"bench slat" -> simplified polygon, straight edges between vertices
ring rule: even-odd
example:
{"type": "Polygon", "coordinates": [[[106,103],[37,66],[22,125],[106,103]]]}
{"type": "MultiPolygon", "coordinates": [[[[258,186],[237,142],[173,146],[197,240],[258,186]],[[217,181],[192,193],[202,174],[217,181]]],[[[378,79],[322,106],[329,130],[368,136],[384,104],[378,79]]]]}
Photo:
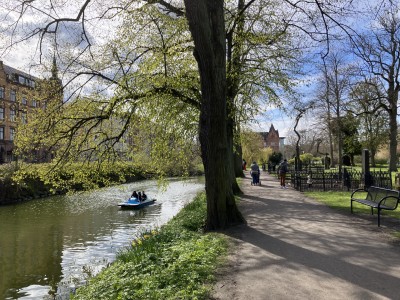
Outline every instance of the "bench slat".
{"type": "MultiPolygon", "coordinates": [[[[353,201],[370,206],[374,208],[378,208],[379,206],[379,201],[378,203],[373,201],[362,199],[353,199],[353,201]]],[[[383,209],[389,210],[393,210],[393,208],[389,206],[381,205],[380,204],[380,208],[383,209]]]]}

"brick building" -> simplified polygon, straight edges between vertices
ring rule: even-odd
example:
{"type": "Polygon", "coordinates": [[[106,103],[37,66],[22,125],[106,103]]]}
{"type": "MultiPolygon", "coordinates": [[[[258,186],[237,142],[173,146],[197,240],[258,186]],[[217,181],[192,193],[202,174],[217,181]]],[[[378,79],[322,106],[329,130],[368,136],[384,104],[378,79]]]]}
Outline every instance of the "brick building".
{"type": "MultiPolygon", "coordinates": [[[[18,124],[23,123],[28,123],[29,115],[34,109],[45,109],[47,101],[51,99],[55,99],[62,102],[62,85],[61,81],[58,77],[56,64],[53,60],[52,76],[48,79],[40,79],[27,73],[6,65],[0,60],[0,164],[9,162],[15,159],[13,154],[14,146],[14,139],[16,135],[18,124]]],[[[44,150],[38,150],[35,161],[47,161],[48,157],[44,150]]]]}
{"type": "Polygon", "coordinates": [[[272,151],[284,153],[284,137],[280,137],[279,134],[278,129],[277,131],[274,127],[272,123],[271,126],[268,132],[260,132],[261,135],[263,139],[264,146],[265,148],[269,147],[273,149],[274,150],[272,151]]]}

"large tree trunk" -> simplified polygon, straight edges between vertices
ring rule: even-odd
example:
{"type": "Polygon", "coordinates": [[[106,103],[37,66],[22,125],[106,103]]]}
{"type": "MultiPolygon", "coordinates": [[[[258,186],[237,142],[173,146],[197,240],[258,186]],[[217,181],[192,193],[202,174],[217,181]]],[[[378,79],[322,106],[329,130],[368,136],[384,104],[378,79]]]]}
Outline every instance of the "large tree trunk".
{"type": "Polygon", "coordinates": [[[244,0],[238,0],[237,9],[238,13],[236,25],[231,28],[227,34],[226,38],[227,44],[227,100],[228,116],[227,114],[228,122],[228,143],[230,143],[232,147],[232,161],[233,165],[232,172],[232,187],[235,194],[240,194],[241,192],[236,180],[236,177],[245,177],[242,168],[242,147],[236,142],[235,144],[235,135],[240,134],[236,130],[237,126],[235,118],[236,113],[235,100],[238,94],[239,90],[240,77],[242,66],[241,59],[243,43],[234,41],[240,39],[243,34],[245,21],[243,11],[245,5],[244,0]]]}
{"type": "Polygon", "coordinates": [[[390,122],[389,120],[390,126],[389,148],[390,159],[389,162],[389,171],[397,172],[397,133],[398,129],[397,124],[397,102],[398,102],[396,98],[397,98],[395,94],[395,99],[390,99],[391,101],[392,106],[389,112],[390,116],[390,122]]]}
{"type": "Polygon", "coordinates": [[[335,108],[337,125],[336,132],[337,130],[338,148],[338,169],[339,179],[342,179],[343,155],[343,140],[342,127],[343,129],[341,114],[342,101],[341,96],[341,83],[339,78],[340,74],[339,69],[339,62],[338,62],[335,57],[334,66],[334,86],[333,84],[335,99],[335,108]]]}
{"type": "Polygon", "coordinates": [[[396,84],[395,75],[396,73],[394,68],[394,64],[389,68],[389,72],[388,76],[389,80],[388,87],[388,101],[389,105],[388,109],[389,117],[389,126],[390,130],[389,135],[389,171],[397,172],[397,108],[399,89],[399,85],[396,84]]]}
{"type": "Polygon", "coordinates": [[[207,203],[207,214],[206,229],[213,230],[227,227],[233,224],[245,222],[236,205],[232,189],[230,165],[233,161],[228,158],[232,156],[232,150],[229,146],[227,136],[226,78],[226,61],[225,30],[223,6],[223,0],[207,0],[203,1],[185,0],[186,13],[195,46],[194,54],[198,63],[200,75],[202,97],[199,134],[203,161],[205,172],[207,203]]]}
{"type": "Polygon", "coordinates": [[[231,182],[232,190],[235,195],[241,194],[242,193],[236,179],[235,165],[236,159],[236,154],[234,150],[234,124],[233,117],[228,114],[227,119],[227,137],[228,149],[232,150],[231,151],[229,156],[228,154],[228,159],[229,161],[228,166],[228,170],[231,182]]]}
{"type": "Polygon", "coordinates": [[[241,144],[235,144],[234,161],[235,176],[238,177],[245,177],[243,170],[243,161],[242,152],[242,148],[241,144]]]}
{"type": "Polygon", "coordinates": [[[327,107],[327,122],[328,126],[327,126],[329,142],[330,163],[328,167],[331,168],[334,160],[334,149],[333,140],[332,123],[332,119],[331,106],[329,98],[329,87],[330,89],[329,82],[327,73],[326,69],[324,73],[326,84],[327,84],[326,89],[325,95],[325,99],[327,107]]]}
{"type": "Polygon", "coordinates": [[[329,130],[329,147],[330,159],[331,157],[330,161],[329,168],[331,168],[333,164],[334,160],[334,147],[333,136],[331,128],[327,129],[329,130]]]}

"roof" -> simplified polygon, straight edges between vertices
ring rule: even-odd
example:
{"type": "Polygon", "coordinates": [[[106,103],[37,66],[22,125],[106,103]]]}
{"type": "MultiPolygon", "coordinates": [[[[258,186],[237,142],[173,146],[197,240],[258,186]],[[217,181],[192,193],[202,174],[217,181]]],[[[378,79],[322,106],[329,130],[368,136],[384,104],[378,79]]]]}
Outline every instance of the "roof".
{"type": "Polygon", "coordinates": [[[6,74],[17,74],[25,77],[30,79],[39,80],[39,78],[22,71],[19,70],[9,66],[3,63],[3,68],[6,74]]]}

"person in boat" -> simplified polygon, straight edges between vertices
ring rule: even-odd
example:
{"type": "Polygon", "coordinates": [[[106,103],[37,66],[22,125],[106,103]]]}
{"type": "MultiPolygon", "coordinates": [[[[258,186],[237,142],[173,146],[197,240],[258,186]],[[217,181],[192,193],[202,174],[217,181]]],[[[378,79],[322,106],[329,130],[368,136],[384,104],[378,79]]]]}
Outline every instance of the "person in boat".
{"type": "Polygon", "coordinates": [[[132,196],[131,194],[131,198],[135,198],[138,199],[138,195],[136,191],[133,191],[132,196]]]}
{"type": "Polygon", "coordinates": [[[138,193],[138,198],[139,202],[142,202],[143,198],[142,200],[142,195],[140,191],[138,193]]]}
{"type": "Polygon", "coordinates": [[[143,190],[142,192],[142,199],[143,201],[147,200],[147,196],[143,190]]]}

